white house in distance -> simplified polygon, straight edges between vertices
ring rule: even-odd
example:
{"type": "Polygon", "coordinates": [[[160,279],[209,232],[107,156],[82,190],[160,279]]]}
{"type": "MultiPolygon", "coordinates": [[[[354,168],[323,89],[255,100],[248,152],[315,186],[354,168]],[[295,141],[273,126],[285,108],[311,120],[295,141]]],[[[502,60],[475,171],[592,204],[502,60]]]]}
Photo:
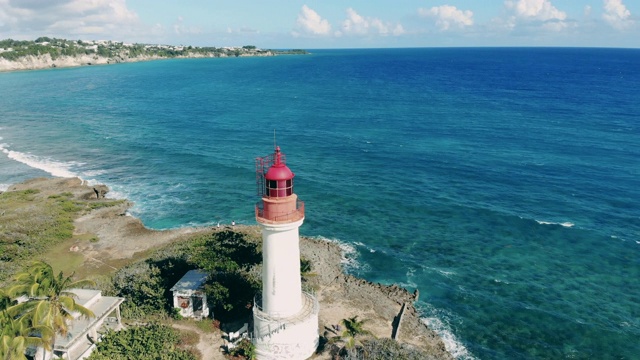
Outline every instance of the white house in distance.
{"type": "Polygon", "coordinates": [[[208,317],[210,312],[208,307],[206,294],[203,290],[204,284],[208,278],[208,274],[201,270],[189,270],[171,289],[173,296],[173,307],[180,309],[180,314],[184,317],[200,319],[208,317]]]}
{"type": "Polygon", "coordinates": [[[43,348],[34,349],[35,354],[34,358],[39,360],[43,359],[47,360],[55,358],[60,358],[68,360],[73,360],[86,359],[96,347],[95,344],[100,338],[100,333],[107,328],[118,330],[122,328],[120,309],[120,304],[126,299],[119,297],[102,296],[101,290],[83,289],[73,289],[69,291],[73,293],[77,296],[75,299],[76,303],[90,309],[96,316],[88,319],[75,314],[74,318],[69,325],[69,330],[67,336],[63,337],[58,335],[55,342],[52,356],[51,352],[47,352],[43,357],[43,348]]]}

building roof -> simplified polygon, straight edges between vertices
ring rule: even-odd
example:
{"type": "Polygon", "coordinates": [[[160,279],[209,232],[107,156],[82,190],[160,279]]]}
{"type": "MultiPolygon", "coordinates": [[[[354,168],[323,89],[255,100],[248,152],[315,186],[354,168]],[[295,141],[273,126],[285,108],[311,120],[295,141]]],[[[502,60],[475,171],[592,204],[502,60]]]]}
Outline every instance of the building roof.
{"type": "Polygon", "coordinates": [[[76,289],[70,290],[77,295],[76,302],[81,305],[88,307],[96,316],[88,319],[83,317],[79,317],[73,320],[69,325],[69,331],[66,337],[57,337],[54,349],[68,349],[84,334],[98,322],[101,321],[118,307],[125,299],[118,297],[101,296],[101,292],[98,290],[76,289]]]}
{"type": "Polygon", "coordinates": [[[208,278],[208,274],[202,270],[190,270],[169,290],[174,291],[183,291],[196,290],[200,289],[207,279],[208,278]]]}

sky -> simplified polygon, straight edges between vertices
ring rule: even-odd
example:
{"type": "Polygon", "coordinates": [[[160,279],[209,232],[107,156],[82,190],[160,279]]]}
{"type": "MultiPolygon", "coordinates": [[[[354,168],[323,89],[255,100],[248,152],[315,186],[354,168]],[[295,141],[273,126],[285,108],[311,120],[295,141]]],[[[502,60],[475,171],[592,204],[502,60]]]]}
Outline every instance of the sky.
{"type": "Polygon", "coordinates": [[[86,40],[109,40],[137,43],[224,47],[252,45],[262,48],[287,49],[425,47],[532,46],[559,46],[640,48],[640,0],[304,0],[0,0],[0,39],[33,40],[41,36],[86,40]]]}

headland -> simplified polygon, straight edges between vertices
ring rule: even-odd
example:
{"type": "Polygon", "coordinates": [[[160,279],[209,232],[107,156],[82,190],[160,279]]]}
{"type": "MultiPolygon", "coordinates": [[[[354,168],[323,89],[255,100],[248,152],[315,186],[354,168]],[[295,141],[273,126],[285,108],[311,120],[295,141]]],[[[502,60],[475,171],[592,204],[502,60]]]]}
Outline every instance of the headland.
{"type": "Polygon", "coordinates": [[[89,41],[71,40],[42,37],[32,41],[19,41],[10,39],[0,40],[0,72],[72,67],[92,65],[100,65],[165,59],[248,57],[264,57],[291,54],[306,54],[307,52],[299,49],[287,50],[260,49],[252,45],[228,47],[208,47],[163,45],[155,44],[133,44],[107,40],[89,41]]]}
{"type": "MultiPolygon", "coordinates": [[[[366,328],[377,338],[390,338],[394,332],[398,341],[414,347],[433,359],[454,359],[447,351],[441,338],[421,321],[419,314],[413,304],[418,295],[396,285],[385,285],[373,283],[344,273],[341,263],[344,255],[338,243],[301,237],[301,256],[311,262],[312,276],[307,277],[307,285],[314,289],[320,304],[320,335],[330,336],[341,320],[356,316],[360,319],[366,319],[366,328]]],[[[177,229],[158,231],[146,228],[139,219],[128,215],[127,211],[133,204],[128,201],[120,201],[112,206],[96,206],[74,219],[73,239],[66,243],[62,252],[43,253],[38,257],[45,259],[52,256],[64,257],[75,263],[78,274],[90,277],[94,274],[107,275],[136,260],[144,259],[151,252],[170,244],[187,240],[192,237],[223,231],[230,231],[259,238],[260,230],[258,226],[240,226],[186,227],[177,229]]],[[[36,207],[45,200],[64,194],[73,199],[100,202],[114,201],[103,197],[109,190],[105,185],[89,186],[78,178],[37,178],[10,186],[6,193],[17,191],[30,191],[35,194],[31,205],[36,207]]],[[[330,355],[326,352],[313,357],[319,359],[329,359],[330,355]]]]}

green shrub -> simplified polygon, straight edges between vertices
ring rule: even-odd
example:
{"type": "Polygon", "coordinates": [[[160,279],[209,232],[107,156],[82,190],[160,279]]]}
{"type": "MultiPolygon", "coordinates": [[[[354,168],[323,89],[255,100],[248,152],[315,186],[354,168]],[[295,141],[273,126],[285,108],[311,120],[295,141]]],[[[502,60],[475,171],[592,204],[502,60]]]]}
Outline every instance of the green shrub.
{"type": "Polygon", "coordinates": [[[255,346],[249,339],[243,339],[230,351],[230,355],[235,356],[242,356],[248,360],[252,360],[256,359],[256,351],[255,346]]]}
{"type": "Polygon", "coordinates": [[[177,331],[165,325],[153,324],[146,326],[135,326],[116,332],[109,330],[104,335],[94,351],[88,359],[93,360],[132,360],[136,359],[143,360],[196,360],[196,357],[190,351],[183,349],[187,346],[182,342],[181,337],[177,331]]]}

